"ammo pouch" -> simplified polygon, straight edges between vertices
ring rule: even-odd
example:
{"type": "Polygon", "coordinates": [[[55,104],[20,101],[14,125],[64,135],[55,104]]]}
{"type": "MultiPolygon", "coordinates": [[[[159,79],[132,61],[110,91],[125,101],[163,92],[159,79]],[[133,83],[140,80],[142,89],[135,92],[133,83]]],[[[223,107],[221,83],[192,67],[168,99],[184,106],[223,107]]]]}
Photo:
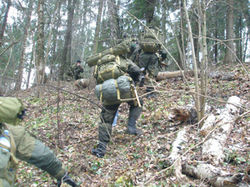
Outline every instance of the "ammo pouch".
{"type": "Polygon", "coordinates": [[[95,88],[95,93],[99,100],[105,105],[109,105],[121,103],[121,102],[134,100],[135,96],[134,98],[133,88],[132,87],[133,81],[130,77],[126,76],[120,76],[119,78],[115,79],[110,79],[105,81],[101,84],[98,84],[95,88]]]}
{"type": "Polygon", "coordinates": [[[15,151],[15,144],[12,136],[8,130],[4,130],[2,134],[0,136],[0,180],[5,181],[6,181],[10,184],[12,184],[14,182],[16,169],[17,167],[17,161],[15,155],[14,157],[15,151]]]}
{"type": "Polygon", "coordinates": [[[97,78],[97,83],[102,83],[107,80],[110,79],[116,79],[121,76],[125,74],[125,66],[123,69],[122,65],[123,67],[126,63],[123,62],[124,59],[123,59],[118,56],[111,55],[107,55],[105,56],[99,60],[98,59],[98,64],[96,73],[95,77],[97,78]]]}

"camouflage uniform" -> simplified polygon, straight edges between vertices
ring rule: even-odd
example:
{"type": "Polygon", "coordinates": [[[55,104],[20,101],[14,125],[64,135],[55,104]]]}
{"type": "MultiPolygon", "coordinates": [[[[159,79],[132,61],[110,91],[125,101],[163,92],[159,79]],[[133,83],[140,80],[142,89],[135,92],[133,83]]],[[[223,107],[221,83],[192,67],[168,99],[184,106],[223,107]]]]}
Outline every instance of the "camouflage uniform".
{"type": "MultiPolygon", "coordinates": [[[[104,100],[103,103],[103,108],[101,112],[101,122],[99,125],[99,134],[98,139],[99,137],[99,143],[96,148],[92,149],[92,154],[93,154],[98,157],[103,157],[105,154],[106,150],[106,146],[109,142],[111,137],[112,129],[112,124],[114,120],[117,111],[121,103],[106,104],[104,100]]],[[[136,128],[136,122],[139,117],[143,108],[139,107],[137,103],[133,101],[128,102],[128,103],[130,107],[129,110],[129,117],[127,127],[127,133],[130,134],[134,135],[138,135],[142,134],[142,131],[136,128]]],[[[135,82],[139,80],[140,72],[140,68],[134,63],[130,60],[125,58],[126,53],[125,55],[120,55],[120,58],[126,59],[123,63],[127,62],[126,67],[127,67],[126,72],[135,82]]],[[[140,102],[142,106],[142,101],[140,101],[140,102]]]]}
{"type": "Polygon", "coordinates": [[[4,124],[0,124],[0,134],[4,135],[8,140],[10,142],[10,146],[0,143],[0,187],[10,187],[14,186],[15,176],[17,167],[17,163],[16,158],[27,162],[34,165],[43,170],[47,172],[52,176],[59,180],[66,174],[66,170],[62,167],[62,163],[58,160],[51,150],[47,147],[41,142],[28,134],[23,127],[19,126],[15,126],[4,124]]]}
{"type": "Polygon", "coordinates": [[[74,65],[69,68],[71,69],[67,72],[66,76],[66,80],[70,81],[71,80],[73,79],[76,80],[83,78],[82,74],[84,70],[83,69],[81,65],[74,64],[74,65]]]}
{"type": "Polygon", "coordinates": [[[73,66],[72,70],[73,68],[73,75],[75,80],[81,79],[82,77],[81,73],[83,73],[83,69],[81,65],[77,65],[73,66]]]}

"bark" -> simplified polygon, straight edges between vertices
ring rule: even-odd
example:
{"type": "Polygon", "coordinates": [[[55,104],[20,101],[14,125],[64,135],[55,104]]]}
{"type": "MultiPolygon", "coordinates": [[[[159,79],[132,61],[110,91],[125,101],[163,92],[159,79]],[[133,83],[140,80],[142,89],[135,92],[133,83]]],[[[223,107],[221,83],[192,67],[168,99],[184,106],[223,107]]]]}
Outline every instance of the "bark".
{"type": "Polygon", "coordinates": [[[67,27],[66,31],[65,40],[62,57],[62,63],[60,69],[60,79],[63,80],[64,78],[64,73],[69,69],[71,62],[71,50],[72,34],[72,30],[74,14],[74,11],[77,0],[73,0],[73,3],[72,0],[68,0],[68,4],[67,8],[68,10],[67,27]]]}
{"type": "Polygon", "coordinates": [[[39,97],[41,92],[39,86],[43,82],[43,78],[45,69],[44,48],[44,23],[45,25],[44,16],[44,12],[45,0],[38,0],[38,9],[37,7],[38,16],[37,35],[37,41],[36,54],[36,58],[35,62],[36,66],[36,83],[38,84],[37,91],[37,96],[39,97]]]}
{"type": "MultiPolygon", "coordinates": [[[[198,0],[198,14],[200,18],[199,21],[199,29],[201,33],[199,33],[199,38],[202,38],[199,41],[201,52],[202,57],[200,67],[200,77],[201,81],[200,85],[201,89],[200,104],[200,114],[202,119],[205,113],[205,108],[207,92],[207,69],[208,65],[207,52],[207,43],[206,36],[207,38],[206,15],[206,5],[204,0],[198,0]]],[[[201,123],[200,123],[201,125],[203,124],[201,123]]]]}
{"type": "Polygon", "coordinates": [[[97,53],[98,45],[99,36],[101,24],[102,11],[103,7],[103,0],[99,0],[99,5],[97,18],[96,23],[95,33],[94,38],[93,53],[93,54],[97,53]]]}
{"type": "Polygon", "coordinates": [[[22,82],[23,76],[24,62],[26,61],[25,56],[26,47],[28,35],[28,33],[30,26],[31,17],[33,6],[33,0],[29,0],[28,8],[26,13],[25,14],[26,19],[24,29],[24,34],[21,49],[21,53],[19,65],[18,70],[17,81],[16,79],[15,89],[16,91],[21,89],[22,82]]]}
{"type": "Polygon", "coordinates": [[[235,53],[236,52],[234,40],[235,39],[234,26],[234,10],[233,12],[234,6],[234,0],[227,0],[228,5],[227,16],[227,22],[226,31],[227,39],[226,52],[225,56],[224,63],[229,64],[235,63],[236,62],[235,53]]]}
{"type": "Polygon", "coordinates": [[[119,27],[119,19],[117,7],[115,0],[110,0],[106,1],[108,2],[108,12],[109,20],[110,32],[111,44],[112,46],[116,45],[119,38],[120,38],[119,34],[120,36],[119,27]]]}
{"type": "MultiPolygon", "coordinates": [[[[215,121],[217,123],[211,125],[216,125],[219,129],[211,134],[210,138],[203,144],[202,151],[203,159],[205,160],[209,160],[216,165],[222,162],[225,157],[223,150],[224,145],[233,127],[234,122],[239,114],[242,103],[241,99],[235,96],[231,96],[228,100],[225,108],[215,121]]],[[[203,129],[202,133],[207,134],[207,130],[203,129]]],[[[205,123],[206,125],[206,120],[205,123]]]]}
{"type": "Polygon", "coordinates": [[[183,27],[184,15],[183,2],[184,1],[180,0],[180,18],[181,16],[180,20],[181,18],[180,23],[180,27],[181,31],[180,33],[181,37],[180,42],[181,40],[181,45],[180,45],[182,50],[181,55],[180,53],[181,57],[183,70],[184,69],[186,68],[186,49],[184,39],[184,25],[183,27]]]}
{"type": "Polygon", "coordinates": [[[3,22],[1,25],[0,32],[0,47],[1,47],[3,43],[3,39],[5,30],[7,23],[8,16],[9,10],[10,8],[12,3],[11,0],[8,0],[7,3],[6,11],[4,15],[3,22]]]}

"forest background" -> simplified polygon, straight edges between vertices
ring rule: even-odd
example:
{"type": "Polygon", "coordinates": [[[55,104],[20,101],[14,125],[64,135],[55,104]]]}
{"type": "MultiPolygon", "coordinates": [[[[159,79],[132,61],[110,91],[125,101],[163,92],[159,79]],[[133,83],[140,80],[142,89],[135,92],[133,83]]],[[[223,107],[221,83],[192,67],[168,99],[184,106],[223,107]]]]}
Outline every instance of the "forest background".
{"type": "Polygon", "coordinates": [[[90,72],[89,68],[84,62],[87,57],[95,53],[112,46],[120,40],[125,33],[129,37],[134,36],[139,37],[144,25],[150,22],[161,29],[164,37],[162,41],[168,52],[167,64],[169,64],[168,68],[172,70],[180,68],[185,69],[192,67],[193,62],[192,55],[192,47],[189,38],[188,22],[190,20],[195,56],[198,61],[198,67],[203,57],[201,41],[203,36],[201,28],[203,12],[206,17],[205,21],[206,23],[206,36],[208,66],[223,64],[230,64],[234,63],[243,64],[249,59],[249,31],[250,24],[249,5],[249,1],[245,0],[233,1],[235,0],[203,1],[187,1],[180,0],[176,1],[166,0],[137,0],[133,1],[119,0],[103,0],[97,1],[81,0],[69,0],[51,1],[41,0],[37,1],[29,0],[18,0],[14,1],[10,0],[3,0],[0,5],[1,18],[0,39],[0,45],[1,51],[0,55],[1,67],[0,78],[1,84],[0,88],[4,93],[14,89],[27,88],[31,86],[31,82],[41,84],[45,74],[46,68],[49,80],[63,79],[63,74],[70,66],[74,62],[79,59],[83,62],[86,77],[89,77],[90,72]],[[188,21],[185,12],[184,6],[188,9],[189,19],[188,21]],[[200,4],[202,9],[200,13],[199,9],[200,4]]]}
{"type": "MultiPolygon", "coordinates": [[[[225,107],[228,98],[233,95],[239,96],[246,103],[241,108],[241,117],[234,122],[225,145],[225,158],[222,163],[216,164],[220,171],[225,170],[232,174],[241,173],[244,185],[249,179],[249,151],[247,147],[249,143],[249,115],[249,84],[249,42],[250,20],[249,8],[250,4],[248,0],[151,0],[49,0],[1,0],[0,5],[1,18],[0,37],[0,95],[6,95],[17,96],[22,99],[27,109],[27,118],[22,125],[26,126],[28,131],[51,147],[69,169],[75,180],[84,182],[81,186],[96,186],[113,184],[118,186],[145,185],[150,184],[167,186],[185,184],[204,186],[214,185],[213,182],[203,178],[189,181],[177,175],[179,169],[169,166],[168,161],[173,149],[173,143],[179,131],[186,130],[188,135],[188,140],[185,145],[181,145],[182,162],[194,165],[203,161],[200,146],[208,136],[204,137],[200,132],[201,123],[187,127],[179,126],[172,126],[168,119],[171,109],[180,106],[194,105],[199,112],[198,119],[202,121],[208,116],[204,105],[212,106],[214,112],[225,107]],[[145,133],[141,139],[126,137],[122,133],[126,126],[127,106],[122,105],[119,109],[120,113],[118,122],[119,128],[115,128],[114,133],[106,158],[102,160],[95,158],[89,152],[97,140],[97,132],[100,109],[87,99],[98,103],[93,91],[94,85],[84,90],[76,90],[71,83],[65,82],[64,74],[75,61],[80,59],[84,68],[84,79],[92,76],[92,70],[85,62],[87,57],[115,45],[122,40],[125,34],[129,37],[139,37],[145,25],[155,25],[162,30],[163,36],[162,43],[167,53],[166,66],[162,67],[162,71],[189,70],[194,70],[194,76],[184,74],[180,77],[154,82],[159,97],[152,99],[145,100],[143,111],[138,123],[145,133]],[[188,157],[191,161],[187,162],[188,157]]],[[[29,165],[22,164],[19,168],[17,186],[43,186],[52,184],[52,180],[47,174],[33,168],[29,165]]]]}

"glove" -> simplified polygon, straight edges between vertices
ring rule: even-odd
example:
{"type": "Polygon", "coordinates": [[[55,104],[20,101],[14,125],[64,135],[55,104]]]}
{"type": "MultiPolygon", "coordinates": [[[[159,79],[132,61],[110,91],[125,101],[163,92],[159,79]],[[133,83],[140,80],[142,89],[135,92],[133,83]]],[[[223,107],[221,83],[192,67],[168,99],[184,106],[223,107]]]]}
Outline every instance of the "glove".
{"type": "Polygon", "coordinates": [[[25,115],[26,109],[23,109],[18,115],[17,113],[17,118],[21,119],[22,121],[25,115]]]}
{"type": "Polygon", "coordinates": [[[73,181],[74,180],[70,178],[67,172],[64,176],[65,177],[63,177],[57,181],[57,187],[60,187],[63,181],[63,183],[66,183],[73,187],[77,187],[78,185],[73,181]]]}

